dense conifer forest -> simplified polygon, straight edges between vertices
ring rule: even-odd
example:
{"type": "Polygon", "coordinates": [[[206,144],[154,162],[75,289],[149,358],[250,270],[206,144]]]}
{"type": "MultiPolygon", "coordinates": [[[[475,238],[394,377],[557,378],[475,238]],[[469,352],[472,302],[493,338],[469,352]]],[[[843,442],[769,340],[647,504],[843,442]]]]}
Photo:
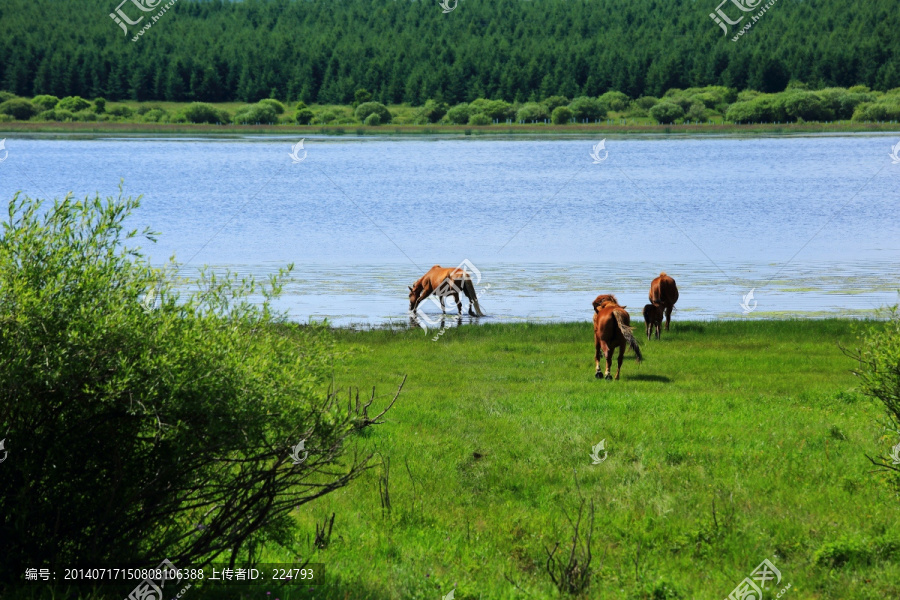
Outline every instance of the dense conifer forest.
{"type": "MultiPolygon", "coordinates": [[[[3,0],[0,4],[0,88],[27,97],[43,94],[115,100],[160,101],[253,102],[269,97],[323,104],[350,104],[357,89],[367,89],[375,102],[420,106],[430,98],[450,105],[486,97],[521,103],[555,96],[598,96],[613,89],[634,98],[663,95],[669,89],[717,85],[739,90],[782,91],[792,79],[813,88],[863,86],[882,91],[900,87],[900,13],[895,0],[777,0],[746,34],[732,41],[749,16],[730,2],[720,8],[733,19],[747,17],[726,34],[710,17],[719,5],[715,0],[462,0],[446,15],[437,1],[381,0],[178,0],[138,38],[135,33],[157,13],[140,11],[135,3],[161,8],[160,0],[134,0],[120,4],[115,0],[3,0]],[[145,18],[125,31],[109,15],[119,8],[132,19],[145,18]]],[[[752,6],[763,6],[756,0],[733,0],[752,6]]]]}

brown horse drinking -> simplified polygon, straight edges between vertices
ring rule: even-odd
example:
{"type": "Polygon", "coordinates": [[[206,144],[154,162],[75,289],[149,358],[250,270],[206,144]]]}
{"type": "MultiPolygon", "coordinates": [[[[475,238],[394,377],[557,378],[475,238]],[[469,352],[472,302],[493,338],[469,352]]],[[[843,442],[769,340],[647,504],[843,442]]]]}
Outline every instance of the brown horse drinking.
{"type": "Polygon", "coordinates": [[[610,372],[614,348],[619,347],[617,371],[614,379],[619,380],[626,345],[632,348],[639,363],[643,358],[637,342],[632,333],[632,328],[630,324],[630,317],[624,306],[620,306],[612,294],[598,296],[593,302],[594,312],[593,320],[595,337],[595,348],[596,378],[604,377],[608,380],[613,379],[610,372]],[[605,374],[601,376],[600,365],[601,354],[605,358],[606,362],[605,374]]]}
{"type": "Polygon", "coordinates": [[[649,299],[651,303],[660,305],[665,310],[665,330],[668,332],[672,310],[679,297],[678,289],[674,280],[664,272],[661,272],[659,276],[652,281],[649,295],[649,299]]]}
{"type": "Polygon", "coordinates": [[[651,339],[651,334],[655,328],[656,340],[660,339],[660,330],[664,314],[662,306],[655,304],[646,304],[643,310],[643,315],[645,323],[646,333],[648,341],[651,339]]]}
{"type": "Polygon", "coordinates": [[[473,316],[485,316],[480,308],[471,277],[464,269],[456,268],[445,268],[435,265],[409,288],[410,312],[414,312],[422,302],[430,295],[434,294],[438,299],[443,313],[445,312],[444,297],[452,296],[457,305],[459,314],[462,315],[462,304],[459,297],[460,290],[469,300],[468,315],[473,316]]]}

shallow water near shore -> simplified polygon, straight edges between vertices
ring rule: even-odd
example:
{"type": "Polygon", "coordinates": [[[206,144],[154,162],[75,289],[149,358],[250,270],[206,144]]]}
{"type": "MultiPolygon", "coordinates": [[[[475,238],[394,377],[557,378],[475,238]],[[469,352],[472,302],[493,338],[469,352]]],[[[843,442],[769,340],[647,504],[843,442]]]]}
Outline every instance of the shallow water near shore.
{"type": "MultiPolygon", "coordinates": [[[[158,243],[143,246],[157,263],[173,255],[185,264],[180,275],[190,277],[201,264],[264,277],[290,262],[296,266],[278,306],[300,321],[328,319],[332,324],[371,326],[408,323],[407,286],[432,265],[456,266],[466,259],[477,269],[477,290],[487,317],[478,322],[590,320],[592,298],[610,291],[635,315],[640,315],[651,280],[663,269],[677,280],[681,293],[675,319],[871,316],[878,307],[897,302],[900,285],[900,167],[887,156],[898,134],[771,137],[631,137],[605,140],[606,159],[595,165],[590,155],[595,139],[551,138],[306,138],[301,163],[290,158],[293,139],[265,137],[236,138],[66,137],[7,139],[8,159],[0,165],[0,190],[7,199],[19,189],[31,196],[114,195],[121,177],[127,194],[143,194],[142,206],[131,220],[134,227],[148,225],[162,233],[158,243]]],[[[427,313],[439,315],[439,307],[426,305],[427,313]]]]}

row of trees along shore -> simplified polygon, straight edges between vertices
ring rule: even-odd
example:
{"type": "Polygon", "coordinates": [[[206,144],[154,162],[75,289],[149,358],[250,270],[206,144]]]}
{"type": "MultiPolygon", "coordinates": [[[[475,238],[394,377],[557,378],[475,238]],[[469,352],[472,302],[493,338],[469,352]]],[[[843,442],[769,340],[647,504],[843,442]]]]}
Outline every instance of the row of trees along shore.
{"type": "Polygon", "coordinates": [[[373,99],[369,91],[357,88],[351,105],[308,106],[302,100],[295,103],[266,98],[231,111],[220,105],[198,102],[168,108],[152,103],[119,103],[111,106],[103,97],[90,101],[79,96],[58,97],[47,93],[24,99],[6,91],[0,91],[0,122],[21,121],[94,122],[98,121],[156,123],[347,125],[358,124],[373,126],[386,124],[415,125],[441,124],[482,126],[500,123],[544,123],[558,125],[601,122],[617,119],[664,124],[722,121],[738,124],[853,121],[859,123],[900,121],[900,87],[882,92],[860,85],[847,88],[837,87],[812,90],[805,83],[793,82],[782,92],[764,93],[753,90],[738,91],[724,86],[711,86],[668,90],[661,97],[645,96],[633,98],[619,91],[608,91],[597,97],[551,95],[539,101],[519,102],[481,98],[453,105],[429,98],[421,107],[404,105],[389,107],[373,99]]]}

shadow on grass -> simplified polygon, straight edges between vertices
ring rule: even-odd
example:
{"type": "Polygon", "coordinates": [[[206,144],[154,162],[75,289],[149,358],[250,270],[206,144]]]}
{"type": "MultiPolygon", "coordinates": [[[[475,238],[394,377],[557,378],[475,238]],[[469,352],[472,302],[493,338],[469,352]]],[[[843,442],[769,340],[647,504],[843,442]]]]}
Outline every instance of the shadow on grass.
{"type": "Polygon", "coordinates": [[[666,383],[670,383],[671,379],[665,376],[658,375],[640,374],[631,374],[627,376],[623,374],[622,378],[643,381],[650,381],[666,383]]]}

